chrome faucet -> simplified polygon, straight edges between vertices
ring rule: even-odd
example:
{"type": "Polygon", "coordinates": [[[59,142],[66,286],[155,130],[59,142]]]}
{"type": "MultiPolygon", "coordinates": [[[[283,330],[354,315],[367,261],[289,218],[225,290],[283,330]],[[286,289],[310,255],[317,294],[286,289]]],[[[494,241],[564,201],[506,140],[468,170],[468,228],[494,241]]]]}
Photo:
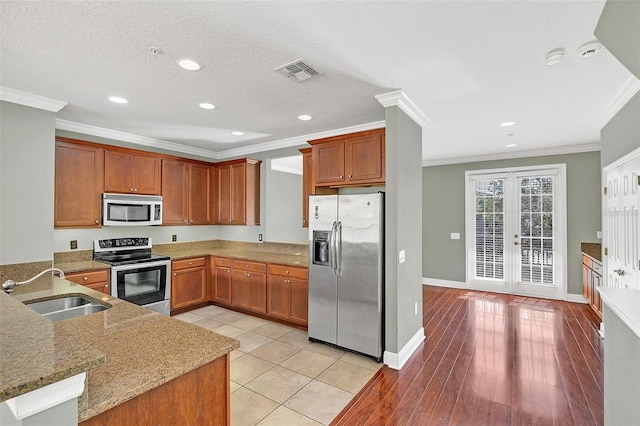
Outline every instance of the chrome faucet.
{"type": "Polygon", "coordinates": [[[8,294],[12,294],[17,286],[30,283],[40,277],[49,272],[57,272],[60,279],[65,279],[65,275],[63,271],[57,268],[48,268],[35,276],[25,281],[17,282],[13,280],[9,280],[5,281],[2,285],[2,289],[8,294]]]}

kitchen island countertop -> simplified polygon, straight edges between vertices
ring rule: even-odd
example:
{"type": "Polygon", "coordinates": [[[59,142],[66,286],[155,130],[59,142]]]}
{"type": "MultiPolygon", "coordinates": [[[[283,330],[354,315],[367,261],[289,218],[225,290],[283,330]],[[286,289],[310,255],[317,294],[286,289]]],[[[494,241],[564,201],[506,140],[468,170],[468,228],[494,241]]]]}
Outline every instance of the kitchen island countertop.
{"type": "Polygon", "coordinates": [[[171,318],[70,282],[49,276],[17,288],[15,297],[0,293],[0,319],[2,367],[0,371],[0,389],[3,401],[87,370],[87,381],[84,393],[78,399],[78,422],[86,420],[214,360],[239,347],[239,342],[200,327],[171,318]],[[66,294],[83,294],[111,305],[109,309],[83,317],[55,322],[51,322],[19,302],[53,297],[66,294]]]}

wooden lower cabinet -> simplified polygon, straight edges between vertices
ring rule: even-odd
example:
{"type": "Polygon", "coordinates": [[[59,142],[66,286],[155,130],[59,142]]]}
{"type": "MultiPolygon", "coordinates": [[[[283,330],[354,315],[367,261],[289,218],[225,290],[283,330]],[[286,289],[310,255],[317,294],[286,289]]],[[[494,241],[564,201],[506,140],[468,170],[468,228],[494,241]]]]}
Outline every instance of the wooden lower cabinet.
{"type": "Polygon", "coordinates": [[[171,310],[179,309],[205,302],[207,299],[206,288],[207,276],[206,257],[199,257],[172,261],[172,268],[171,293],[171,310]]]}
{"type": "Polygon", "coordinates": [[[601,297],[597,289],[602,286],[602,263],[588,256],[583,255],[583,274],[582,278],[583,292],[583,296],[587,299],[588,303],[599,318],[602,319],[602,302],[601,297]]]}
{"type": "Polygon", "coordinates": [[[65,274],[65,278],[69,281],[82,285],[105,294],[110,295],[110,288],[109,269],[99,269],[101,270],[96,270],[76,272],[65,274]]]}
{"type": "Polygon", "coordinates": [[[81,423],[80,426],[141,425],[230,425],[230,378],[229,355],[225,354],[219,358],[106,411],[81,423]]]}
{"type": "Polygon", "coordinates": [[[267,290],[268,314],[273,317],[303,325],[308,325],[308,269],[304,268],[299,268],[282,265],[269,265],[269,274],[267,290]]]}
{"type": "Polygon", "coordinates": [[[266,264],[257,262],[234,260],[232,262],[232,280],[231,285],[232,305],[241,308],[256,312],[263,313],[267,313],[266,298],[266,264]]]}
{"type": "Polygon", "coordinates": [[[209,299],[221,303],[229,305],[232,303],[231,292],[232,275],[231,266],[231,260],[227,258],[212,257],[211,262],[210,276],[211,278],[209,288],[210,288],[209,299]]]}

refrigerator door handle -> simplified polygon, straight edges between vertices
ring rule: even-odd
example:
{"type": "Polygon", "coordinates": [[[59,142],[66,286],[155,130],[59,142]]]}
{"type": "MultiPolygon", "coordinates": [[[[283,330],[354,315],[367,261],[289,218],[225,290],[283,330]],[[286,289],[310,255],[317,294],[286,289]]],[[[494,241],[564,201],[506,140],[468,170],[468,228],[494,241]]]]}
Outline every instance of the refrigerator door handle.
{"type": "Polygon", "coordinates": [[[331,269],[332,275],[336,276],[336,257],[335,259],[336,253],[336,240],[337,222],[334,221],[332,227],[329,237],[329,265],[331,269]]]}
{"type": "Polygon", "coordinates": [[[335,248],[336,246],[336,263],[335,261],[336,276],[339,277],[341,276],[341,272],[342,250],[342,223],[340,220],[337,224],[336,237],[335,248]]]}

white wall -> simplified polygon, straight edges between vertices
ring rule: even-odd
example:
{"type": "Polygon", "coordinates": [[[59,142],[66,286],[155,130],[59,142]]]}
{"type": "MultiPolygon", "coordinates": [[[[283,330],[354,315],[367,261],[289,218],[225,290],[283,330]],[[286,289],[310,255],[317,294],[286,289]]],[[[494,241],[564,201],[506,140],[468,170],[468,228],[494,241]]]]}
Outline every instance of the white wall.
{"type": "Polygon", "coordinates": [[[0,105],[0,264],[23,263],[52,260],[53,254],[54,158],[55,154],[54,143],[55,113],[34,108],[2,101],[0,105]]]}

